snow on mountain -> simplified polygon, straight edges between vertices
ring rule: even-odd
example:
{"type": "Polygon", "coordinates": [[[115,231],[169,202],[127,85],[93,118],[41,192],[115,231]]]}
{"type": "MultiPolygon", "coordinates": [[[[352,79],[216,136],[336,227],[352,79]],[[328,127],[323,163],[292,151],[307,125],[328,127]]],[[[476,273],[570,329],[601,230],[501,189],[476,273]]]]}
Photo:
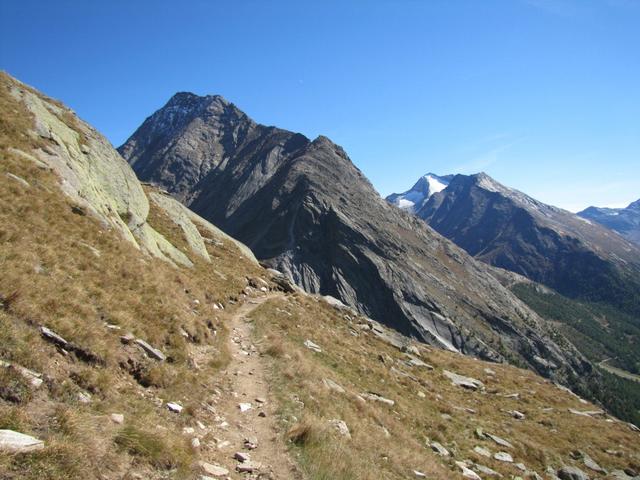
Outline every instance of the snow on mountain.
{"type": "Polygon", "coordinates": [[[421,208],[432,195],[445,189],[454,175],[439,176],[432,173],[428,173],[422,176],[410,190],[398,194],[396,193],[389,195],[386,200],[404,210],[415,212],[421,208]]]}
{"type": "Polygon", "coordinates": [[[640,245],[640,200],[631,203],[625,208],[609,208],[592,206],[576,214],[580,217],[594,221],[612,230],[621,235],[630,241],[640,245]]]}

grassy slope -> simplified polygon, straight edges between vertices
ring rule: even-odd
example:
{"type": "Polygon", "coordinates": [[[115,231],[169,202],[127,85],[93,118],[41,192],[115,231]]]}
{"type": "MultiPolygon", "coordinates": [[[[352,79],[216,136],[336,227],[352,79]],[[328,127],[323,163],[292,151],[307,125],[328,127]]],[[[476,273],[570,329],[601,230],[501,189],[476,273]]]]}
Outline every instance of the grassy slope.
{"type": "Polygon", "coordinates": [[[516,447],[510,451],[516,461],[543,475],[547,466],[557,467],[572,462],[568,454],[577,449],[587,452],[606,468],[623,467],[640,463],[639,438],[627,425],[568,413],[568,408],[587,410],[594,409],[529,371],[501,365],[490,364],[440,350],[419,346],[422,356],[435,370],[407,366],[406,355],[362,329],[358,320],[351,321],[342,313],[315,299],[300,295],[294,298],[273,300],[253,313],[264,353],[272,359],[272,384],[280,399],[283,431],[294,443],[299,460],[312,479],[390,479],[411,478],[414,469],[426,473],[429,478],[459,478],[454,460],[436,456],[426,444],[426,439],[440,442],[454,454],[456,460],[470,459],[490,467],[508,477],[523,474],[512,465],[479,456],[471,451],[477,444],[498,452],[498,446],[490,441],[476,439],[474,432],[477,426],[508,440],[516,447]],[[442,374],[444,369],[481,379],[487,386],[486,392],[473,392],[454,386],[442,374]],[[330,419],[343,419],[351,429],[352,440],[341,439],[326,426],[330,419]],[[371,390],[396,402],[393,407],[378,403],[362,402],[357,395],[371,390]],[[347,394],[334,393],[322,384],[326,377],[345,387],[347,394]],[[321,346],[323,353],[314,353],[302,345],[307,338],[321,346]],[[510,409],[526,413],[526,420],[515,420],[509,413],[510,409]],[[512,393],[520,393],[520,399],[504,397],[512,393]],[[494,369],[495,375],[486,374],[485,368],[494,369]],[[607,449],[619,450],[617,454],[606,454],[607,449]]]}
{"type": "MultiPolygon", "coordinates": [[[[246,277],[263,271],[244,258],[230,241],[221,246],[207,245],[213,262],[209,264],[187,251],[195,265],[193,269],[179,268],[145,255],[91,218],[73,212],[73,207],[59,189],[59,179],[9,150],[16,147],[28,153],[43,143],[22,134],[31,128],[29,114],[7,94],[4,79],[0,87],[0,298],[0,359],[43,373],[46,382],[33,392],[22,378],[9,369],[0,368],[0,428],[15,429],[45,439],[47,447],[34,455],[0,455],[0,478],[122,478],[132,469],[155,478],[154,472],[171,472],[180,479],[192,474],[196,457],[181,432],[183,425],[192,425],[196,418],[207,423],[210,415],[203,407],[218,369],[227,362],[224,319],[233,309],[228,299],[237,297],[246,285],[246,277]],[[40,336],[38,328],[43,324],[96,356],[98,362],[87,362],[58,350],[40,336]],[[118,337],[129,331],[162,350],[170,359],[163,364],[149,359],[136,347],[122,345],[118,337]],[[186,414],[179,416],[170,413],[158,400],[182,402],[186,414]],[[125,427],[108,420],[111,412],[125,415],[125,427]],[[79,403],[78,392],[90,392],[92,403],[79,403]],[[196,354],[209,360],[195,368],[193,358],[196,354]],[[6,174],[18,175],[29,183],[29,188],[6,174]],[[231,307],[222,311],[213,308],[216,301],[231,307]],[[106,328],[106,324],[117,325],[119,330],[106,328]]],[[[179,231],[163,213],[152,209],[149,222],[179,247],[185,247],[179,231]]]]}

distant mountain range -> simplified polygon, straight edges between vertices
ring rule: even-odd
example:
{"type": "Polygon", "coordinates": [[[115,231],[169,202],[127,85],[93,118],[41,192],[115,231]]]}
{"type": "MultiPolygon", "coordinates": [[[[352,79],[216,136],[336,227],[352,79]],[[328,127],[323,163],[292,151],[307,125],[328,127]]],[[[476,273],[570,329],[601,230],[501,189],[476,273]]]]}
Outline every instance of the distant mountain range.
{"type": "MultiPolygon", "coordinates": [[[[310,140],[300,134],[258,124],[223,97],[178,93],[159,111],[150,116],[119,150],[141,179],[161,186],[195,211],[250,247],[260,260],[285,273],[308,292],[332,295],[365,314],[402,332],[442,347],[490,359],[523,362],[549,377],[574,378],[591,369],[582,356],[565,340],[552,340],[549,326],[496,280],[491,267],[475,260],[417,218],[382,200],[365,176],[354,166],[344,150],[323,136],[310,140]]],[[[425,197],[441,187],[432,178],[422,190],[425,197]]]]}
{"type": "Polygon", "coordinates": [[[447,188],[433,194],[415,213],[437,231],[454,242],[476,258],[492,265],[518,273],[532,280],[546,285],[569,297],[610,303],[633,314],[640,314],[640,248],[610,230],[565,210],[542,203],[517,190],[506,187],[485,174],[454,175],[447,188]]]}
{"type": "Polygon", "coordinates": [[[640,199],[631,203],[625,208],[604,208],[592,206],[576,214],[581,217],[596,222],[618,233],[635,244],[640,245],[640,199]]]}

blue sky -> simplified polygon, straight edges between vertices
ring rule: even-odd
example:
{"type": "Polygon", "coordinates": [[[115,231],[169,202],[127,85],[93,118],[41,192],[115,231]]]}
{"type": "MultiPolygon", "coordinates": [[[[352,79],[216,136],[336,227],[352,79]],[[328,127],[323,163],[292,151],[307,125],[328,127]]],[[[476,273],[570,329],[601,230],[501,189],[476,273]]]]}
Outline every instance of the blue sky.
{"type": "Polygon", "coordinates": [[[70,1],[0,0],[0,68],[66,103],[119,146],[142,121],[177,91],[224,95],[259,122],[299,131],[312,138],[323,133],[344,147],[382,195],[406,189],[423,173],[472,173],[483,170],[502,182],[552,204],[575,210],[591,205],[622,206],[640,197],[640,0],[525,0],[233,1],[70,1]]]}

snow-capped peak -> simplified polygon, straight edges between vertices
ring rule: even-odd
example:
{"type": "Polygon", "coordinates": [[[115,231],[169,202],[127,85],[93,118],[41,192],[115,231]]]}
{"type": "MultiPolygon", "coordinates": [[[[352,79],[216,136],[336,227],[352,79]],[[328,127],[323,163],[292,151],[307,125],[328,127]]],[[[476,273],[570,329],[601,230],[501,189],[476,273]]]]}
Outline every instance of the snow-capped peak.
{"type": "Polygon", "coordinates": [[[397,206],[402,209],[407,210],[411,212],[415,212],[419,210],[433,194],[444,190],[448,185],[453,175],[440,176],[432,173],[427,173],[418,180],[410,190],[399,194],[392,194],[387,197],[387,201],[397,206]]]}

